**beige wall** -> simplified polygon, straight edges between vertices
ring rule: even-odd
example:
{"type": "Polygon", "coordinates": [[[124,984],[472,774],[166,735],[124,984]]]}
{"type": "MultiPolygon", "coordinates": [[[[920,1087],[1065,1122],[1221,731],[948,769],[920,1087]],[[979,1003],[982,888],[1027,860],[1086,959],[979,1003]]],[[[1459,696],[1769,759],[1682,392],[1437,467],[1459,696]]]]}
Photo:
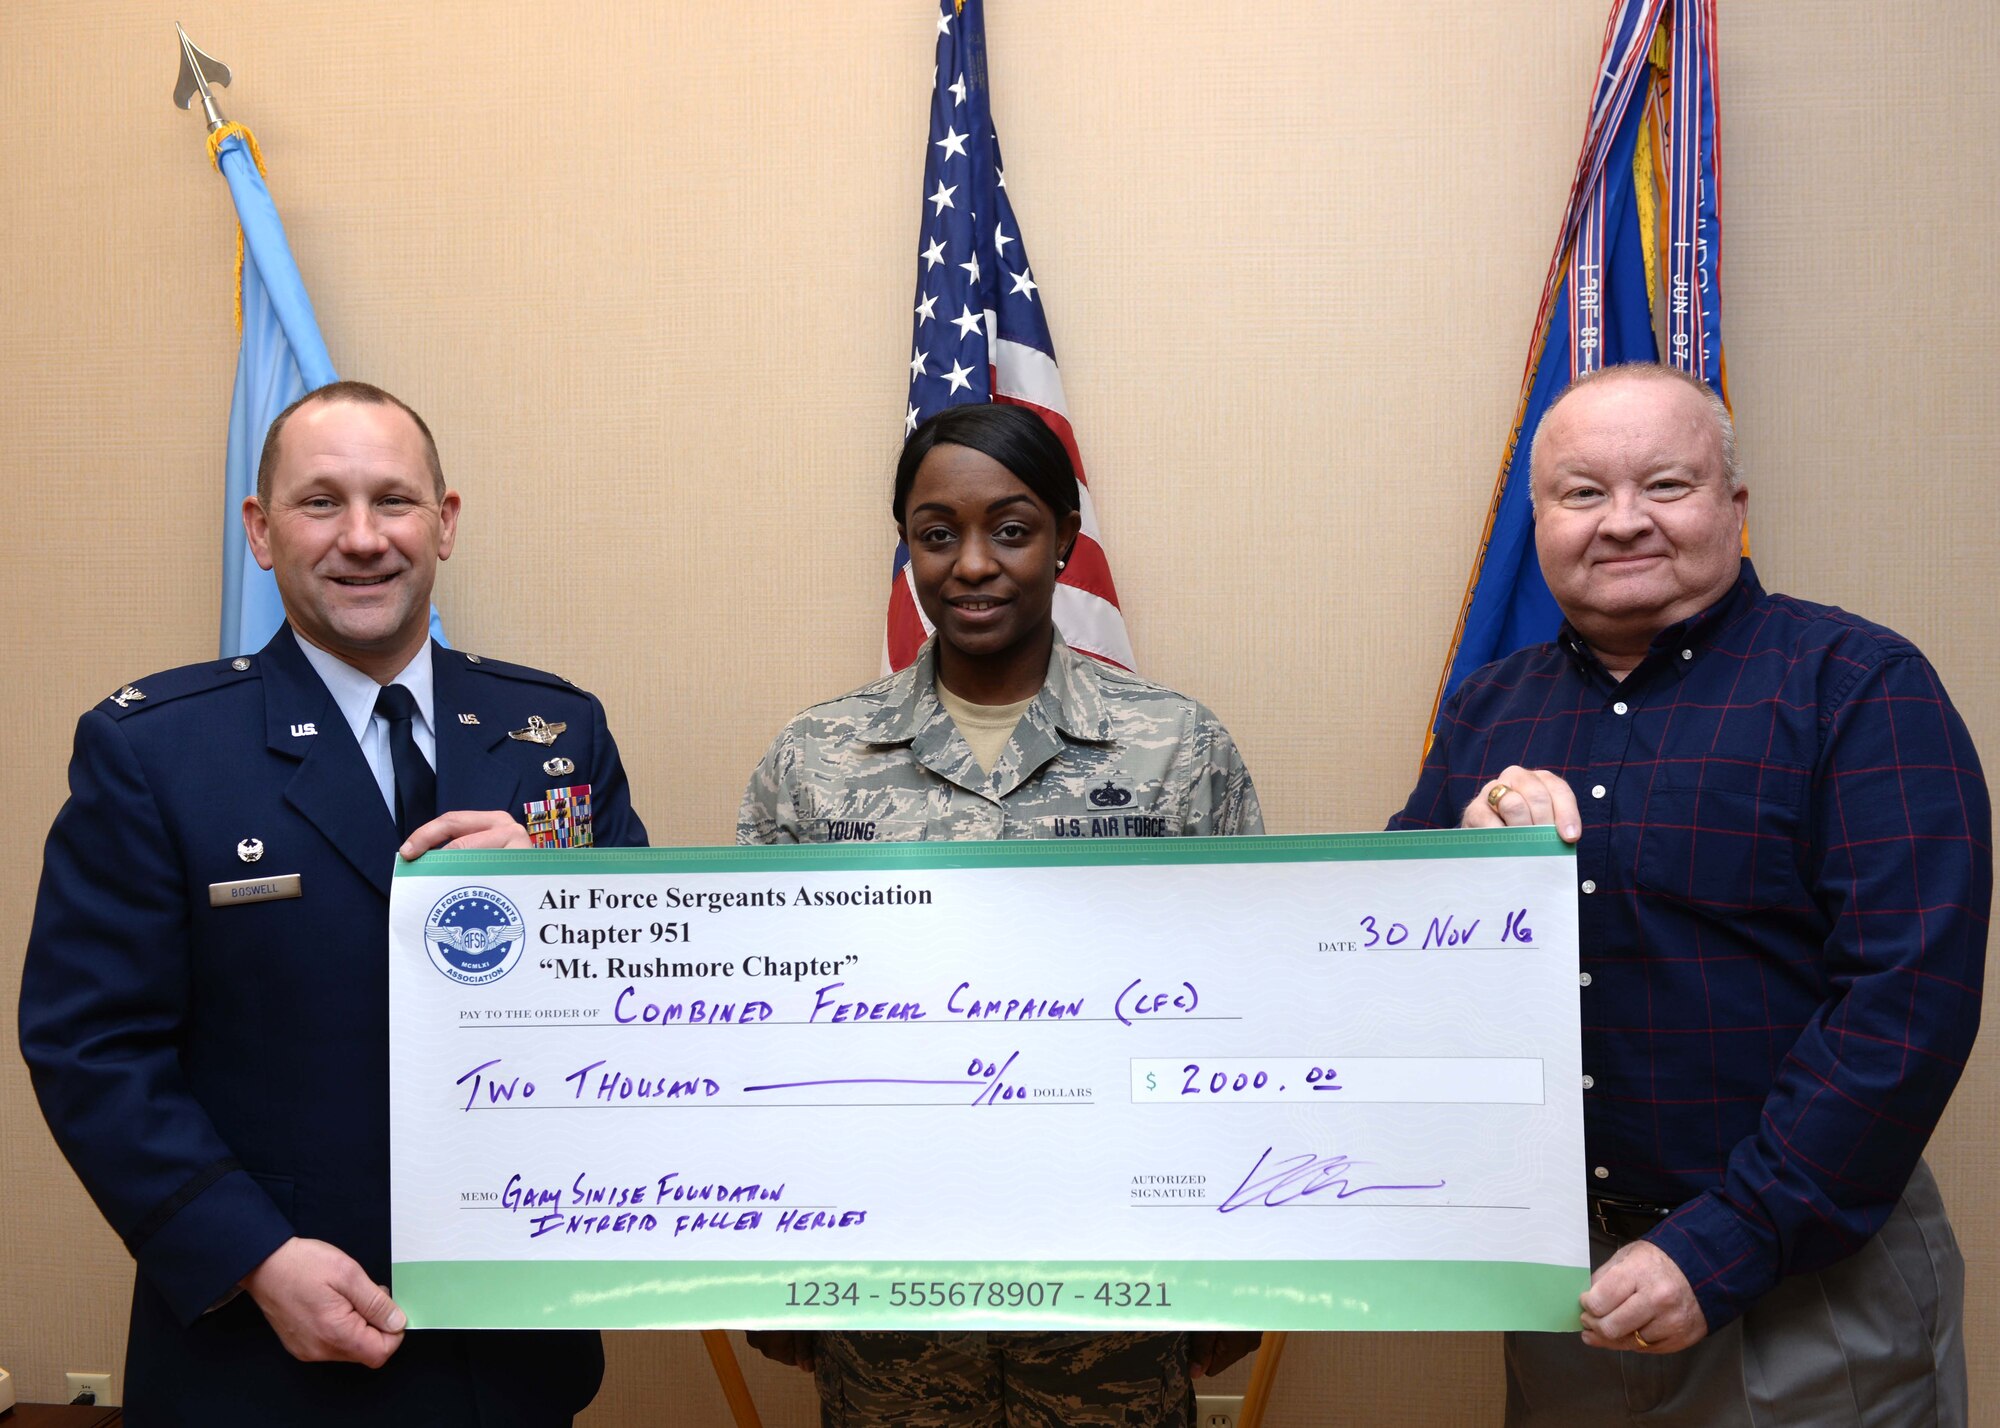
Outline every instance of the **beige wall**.
{"type": "MultiPolygon", "coordinates": [[[[724,842],[743,777],[783,718],[874,672],[889,534],[884,503],[902,407],[932,24],[925,1],[442,4],[186,2],[179,17],[240,76],[224,107],[255,128],[337,366],[402,392],[431,418],[467,512],[438,600],[457,643],[557,669],[604,695],[656,841],[724,842]]],[[[1212,703],[1246,749],[1275,832],[1376,827],[1404,794],[1508,419],[1601,34],[1605,0],[1224,5],[991,0],[997,121],[1143,670],[1212,703]]],[[[1907,632],[1933,656],[1988,756],[2000,751],[1999,410],[1993,392],[2000,35],[1991,5],[1722,2],[1726,332],[1761,571],[1771,586],[1848,605],[1907,632]]],[[[192,117],[171,110],[171,13],[148,0],[10,0],[1,8],[0,481],[14,512],[4,570],[10,854],[0,872],[0,1013],[10,1026],[42,832],[58,805],[74,717],[125,679],[213,654],[220,464],[233,360],[230,208],[192,117]]],[[[118,1362],[131,1267],[53,1149],[12,1053],[0,1057],[0,1355],[27,1397],[54,1397],[63,1371],[118,1362]]],[[[1296,1340],[1271,1424],[1495,1422],[1496,1340],[1351,1336],[1296,1340]]],[[[2000,1164],[1990,1140],[2000,1072],[1988,1038],[1932,1150],[1970,1259],[1973,1377],[1988,1422],[2000,1414],[2000,1164]]],[[[593,1425],[722,1422],[721,1402],[691,1337],[620,1335],[593,1425]]],[[[771,1425],[811,1421],[802,1381],[752,1369],[771,1425]]]]}

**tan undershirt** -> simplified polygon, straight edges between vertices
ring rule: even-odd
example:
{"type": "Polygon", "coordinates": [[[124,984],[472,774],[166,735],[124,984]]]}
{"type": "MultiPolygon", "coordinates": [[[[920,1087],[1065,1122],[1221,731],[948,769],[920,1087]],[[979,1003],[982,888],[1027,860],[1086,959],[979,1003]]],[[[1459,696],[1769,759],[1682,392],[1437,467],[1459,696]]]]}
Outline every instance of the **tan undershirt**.
{"type": "Polygon", "coordinates": [[[1020,720],[1034,701],[1035,696],[1007,705],[981,705],[964,700],[947,689],[940,680],[935,687],[940,702],[954,722],[982,769],[989,773],[993,770],[1020,720]]]}

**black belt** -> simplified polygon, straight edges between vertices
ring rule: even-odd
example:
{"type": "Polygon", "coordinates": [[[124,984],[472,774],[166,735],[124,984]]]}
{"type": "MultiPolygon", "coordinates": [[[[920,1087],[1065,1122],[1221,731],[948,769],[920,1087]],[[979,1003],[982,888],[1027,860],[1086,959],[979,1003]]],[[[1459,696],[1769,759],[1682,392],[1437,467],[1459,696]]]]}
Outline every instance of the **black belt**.
{"type": "Polygon", "coordinates": [[[1619,1197],[1592,1194],[1587,1198],[1593,1227],[1623,1243],[1642,1238],[1679,1207],[1619,1197]]]}

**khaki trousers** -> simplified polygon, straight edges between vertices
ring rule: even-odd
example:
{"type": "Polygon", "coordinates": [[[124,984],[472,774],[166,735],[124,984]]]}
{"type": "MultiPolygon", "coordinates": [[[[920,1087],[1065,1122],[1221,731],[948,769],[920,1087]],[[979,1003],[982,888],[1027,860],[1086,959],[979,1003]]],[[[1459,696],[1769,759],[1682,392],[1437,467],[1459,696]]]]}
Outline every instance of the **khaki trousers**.
{"type": "MultiPolygon", "coordinates": [[[[1883,1230],[1851,1257],[1816,1273],[1788,1276],[1739,1319],[1680,1354],[1651,1354],[1585,1348],[1576,1334],[1507,1334],[1508,1428],[1603,1428],[1607,1425],[1643,1425],[1648,1428],[1965,1428],[1968,1392],[1962,1340],[1963,1260],[1931,1172],[1921,1162],[1883,1230]]],[[[1592,1234],[1593,1265],[1601,1264],[1617,1247],[1609,1237],[1592,1234]]]]}

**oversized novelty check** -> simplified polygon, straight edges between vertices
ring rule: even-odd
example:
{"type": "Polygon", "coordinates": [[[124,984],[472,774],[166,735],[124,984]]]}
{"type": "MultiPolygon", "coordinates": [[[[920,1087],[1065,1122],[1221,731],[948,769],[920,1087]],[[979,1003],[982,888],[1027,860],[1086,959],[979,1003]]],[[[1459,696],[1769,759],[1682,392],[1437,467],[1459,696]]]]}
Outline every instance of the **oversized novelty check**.
{"type": "Polygon", "coordinates": [[[1587,1271],[1574,857],[1547,829],[1227,839],[1110,839],[754,848],[433,853],[397,870],[391,908],[393,1293],[417,1327],[798,1327],[1412,1329],[1573,1328],[1587,1271]]]}

